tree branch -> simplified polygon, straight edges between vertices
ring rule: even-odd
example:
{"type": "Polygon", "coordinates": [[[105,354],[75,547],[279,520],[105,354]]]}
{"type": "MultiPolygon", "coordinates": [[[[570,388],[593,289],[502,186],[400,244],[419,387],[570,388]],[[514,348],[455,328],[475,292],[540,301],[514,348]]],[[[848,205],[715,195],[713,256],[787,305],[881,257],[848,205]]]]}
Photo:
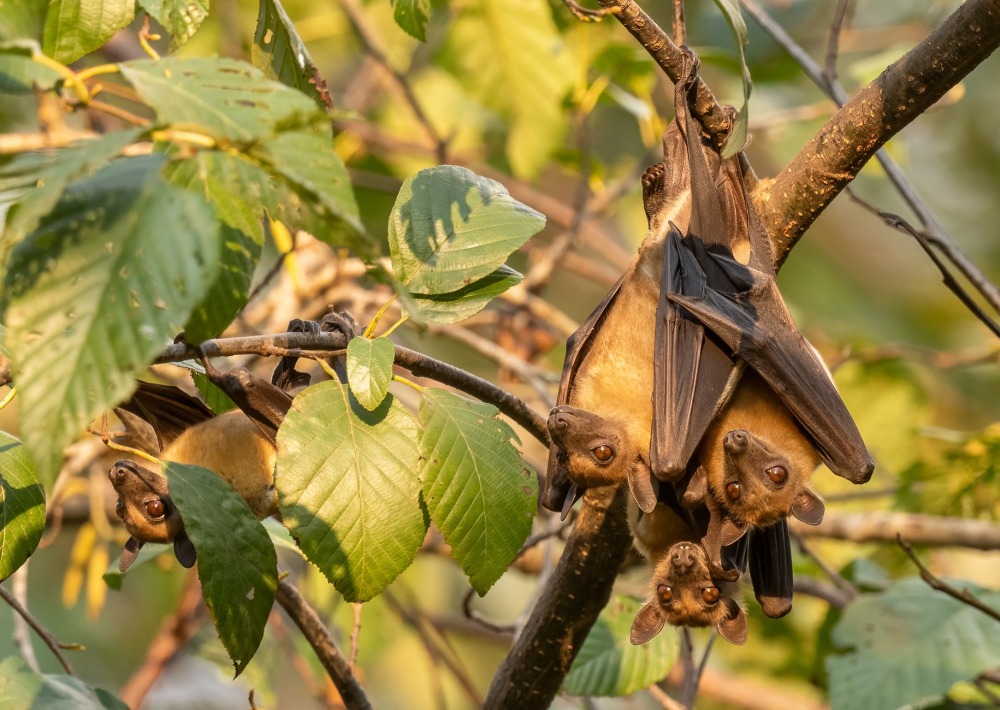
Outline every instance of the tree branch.
{"type": "Polygon", "coordinates": [[[789,519],[789,527],[797,535],[804,537],[816,537],[837,539],[855,542],[895,542],[897,535],[901,535],[914,544],[938,546],[957,546],[983,550],[1000,550],[1000,524],[987,521],[908,513],[877,511],[849,514],[838,514],[827,511],[823,521],[819,526],[811,526],[789,519]]]}
{"type": "Polygon", "coordinates": [[[980,600],[967,589],[959,590],[945,582],[932,573],[921,561],[914,551],[911,544],[897,533],[896,541],[906,554],[918,568],[922,580],[926,582],[932,589],[943,592],[957,600],[974,608],[995,620],[1000,621],[1000,612],[987,605],[980,600]]]}
{"type": "Polygon", "coordinates": [[[560,561],[538,599],[523,631],[494,677],[484,707],[489,708],[547,708],[551,703],[593,623],[610,598],[611,588],[631,544],[631,536],[625,518],[625,502],[628,490],[606,487],[588,490],[584,498],[584,504],[560,561]]]}
{"type": "Polygon", "coordinates": [[[316,612],[301,595],[295,586],[285,576],[279,579],[275,595],[275,599],[285,610],[307,640],[339,692],[347,709],[368,709],[372,707],[364,691],[351,670],[347,661],[337,648],[330,633],[316,612]]]}
{"type": "MultiPolygon", "coordinates": [[[[777,260],[782,261],[796,241],[819,214],[856,175],[881,146],[939,99],[1000,46],[1000,0],[968,0],[907,54],[888,67],[881,75],[851,98],[802,149],[774,180],[762,180],[754,194],[754,200],[771,234],[777,260]]],[[[754,3],[742,0],[743,6],[749,9],[754,3]]]]}
{"type": "Polygon", "coordinates": [[[80,645],[72,644],[64,644],[60,642],[32,616],[28,610],[5,588],[0,585],[0,596],[35,632],[54,655],[67,674],[75,675],[71,666],[62,653],[61,649],[79,649],[80,645]]]}

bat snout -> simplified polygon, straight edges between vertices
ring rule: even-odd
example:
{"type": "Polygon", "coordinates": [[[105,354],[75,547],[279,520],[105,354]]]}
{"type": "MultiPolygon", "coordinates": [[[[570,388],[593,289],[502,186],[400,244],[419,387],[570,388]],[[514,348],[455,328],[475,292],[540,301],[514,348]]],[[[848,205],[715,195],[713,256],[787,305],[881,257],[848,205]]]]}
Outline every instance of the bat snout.
{"type": "Polygon", "coordinates": [[[727,453],[734,454],[739,454],[744,452],[747,448],[749,444],[749,434],[744,430],[733,430],[726,434],[723,441],[723,445],[727,453]]]}
{"type": "Polygon", "coordinates": [[[683,543],[674,546],[670,554],[670,558],[673,565],[676,569],[683,570],[687,570],[693,567],[696,560],[693,546],[687,543],[683,543]]]}
{"type": "Polygon", "coordinates": [[[118,461],[112,465],[108,473],[109,480],[116,489],[124,484],[127,479],[133,475],[137,475],[135,468],[130,462],[124,461],[118,461]]]}

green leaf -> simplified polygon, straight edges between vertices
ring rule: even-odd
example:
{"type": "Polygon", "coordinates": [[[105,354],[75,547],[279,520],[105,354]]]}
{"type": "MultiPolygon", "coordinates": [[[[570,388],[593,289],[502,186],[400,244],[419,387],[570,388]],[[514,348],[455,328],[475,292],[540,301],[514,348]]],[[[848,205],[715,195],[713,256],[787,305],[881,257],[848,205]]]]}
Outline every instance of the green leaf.
{"type": "Polygon", "coordinates": [[[217,139],[249,144],[283,130],[305,127],[326,119],[311,100],[300,92],[266,78],[261,71],[244,62],[229,59],[165,58],[158,60],[139,60],[120,64],[121,72],[141,96],[155,111],[161,123],[199,126],[217,139]]]}
{"type": "Polygon", "coordinates": [[[396,279],[414,294],[444,294],[462,289],[497,270],[511,254],[544,226],[544,216],[514,199],[500,183],[480,176],[462,167],[447,165],[423,170],[405,181],[398,194],[389,219],[389,245],[396,279]]]}
{"type": "Polygon", "coordinates": [[[282,519],[308,559],[321,570],[348,602],[366,601],[376,596],[410,564],[425,535],[426,525],[419,500],[420,484],[418,476],[417,427],[411,415],[390,395],[373,413],[363,409],[340,382],[330,380],[304,389],[296,398],[278,434],[278,456],[276,482],[282,519]]]}
{"type": "Polygon", "coordinates": [[[47,0],[24,0],[20,2],[6,2],[0,3],[0,41],[6,42],[13,40],[33,40],[40,41],[43,37],[46,16],[49,4],[47,0]]]}
{"type": "Polygon", "coordinates": [[[426,29],[429,17],[429,3],[425,0],[392,0],[395,21],[406,33],[422,42],[426,42],[426,29]]]}
{"type": "Polygon", "coordinates": [[[232,401],[226,393],[210,381],[204,373],[192,369],[192,378],[204,402],[216,415],[236,408],[237,405],[232,401]]]}
{"type": "Polygon", "coordinates": [[[20,657],[9,656],[0,661],[0,706],[8,710],[128,710],[128,706],[106,690],[89,686],[74,676],[50,674],[43,675],[31,670],[20,657]]]}
{"type": "Polygon", "coordinates": [[[562,692],[576,696],[624,696],[647,687],[667,676],[677,658],[679,639],[676,628],[668,625],[653,639],[643,645],[631,645],[630,630],[634,618],[644,603],[630,597],[615,596],[601,613],[588,635],[563,683],[562,692]]]}
{"type": "Polygon", "coordinates": [[[571,88],[579,72],[552,19],[550,5],[544,0],[522,0],[513,8],[502,0],[471,0],[464,5],[449,34],[450,53],[461,66],[465,87],[505,117],[509,126],[507,155],[515,175],[532,177],[541,169],[561,140],[566,121],[562,105],[563,98],[571,88]]]}
{"type": "Polygon", "coordinates": [[[478,313],[492,300],[517,284],[523,279],[522,274],[505,265],[491,274],[451,293],[432,295],[411,294],[403,302],[408,312],[412,311],[418,322],[442,324],[450,324],[469,318],[478,313]]]}
{"type": "Polygon", "coordinates": [[[286,85],[294,88],[313,99],[322,110],[332,108],[332,101],[326,88],[304,43],[278,0],[260,0],[258,16],[251,53],[252,65],[263,71],[268,78],[277,80],[286,85]]]}
{"type": "Polygon", "coordinates": [[[0,581],[6,579],[23,564],[36,548],[44,531],[45,523],[45,505],[44,492],[37,479],[34,463],[21,443],[15,438],[4,432],[0,432],[0,581]]]}
{"type": "Polygon", "coordinates": [[[257,143],[249,152],[249,157],[262,165],[273,175],[280,186],[297,197],[303,215],[304,227],[319,239],[332,246],[349,246],[364,256],[372,254],[373,242],[364,231],[346,167],[334,151],[332,139],[327,131],[315,129],[283,133],[270,140],[257,143]]]}
{"type": "MultiPolygon", "coordinates": [[[[0,42],[0,92],[12,94],[32,94],[35,86],[43,90],[49,90],[62,78],[55,70],[32,60],[32,55],[41,54],[41,48],[37,41],[30,39],[18,39],[0,42]]],[[[3,33],[3,19],[2,14],[13,3],[0,4],[0,34],[3,33]]]]}
{"type": "Polygon", "coordinates": [[[499,410],[493,405],[471,401],[442,389],[426,389],[421,400],[419,418],[424,427],[420,436],[420,455],[423,462],[423,496],[431,517],[452,549],[452,554],[469,577],[471,583],[481,597],[497,581],[516,556],[528,535],[537,510],[537,482],[535,473],[523,463],[511,440],[519,441],[510,426],[498,418],[499,410]]]}
{"type": "Polygon", "coordinates": [[[748,103],[752,88],[752,82],[745,56],[745,48],[748,43],[747,29],[741,14],[738,0],[713,0],[723,14],[731,30],[737,45],[742,76],[744,100],[722,153],[722,158],[728,158],[740,152],[747,143],[748,121],[748,103]]]}
{"type": "MultiPolygon", "coordinates": [[[[970,606],[932,589],[917,577],[897,581],[883,593],[862,595],[844,611],[842,620],[833,633],[833,644],[851,649],[846,654],[827,658],[831,706],[835,710],[851,708],[895,708],[922,703],[943,696],[958,682],[972,679],[985,671],[1000,667],[1000,626],[997,621],[970,606]]],[[[1000,611],[1000,593],[953,580],[953,586],[967,589],[985,604],[1000,611]]]]}
{"type": "Polygon", "coordinates": [[[127,146],[135,142],[143,134],[143,129],[129,129],[106,134],[95,140],[82,141],[53,152],[52,160],[39,160],[39,154],[27,154],[19,156],[0,171],[0,179],[16,175],[22,184],[36,186],[21,196],[16,206],[11,209],[0,242],[0,257],[2,257],[37,226],[42,217],[50,213],[63,194],[70,182],[103,168],[127,146]]]}
{"type": "Polygon", "coordinates": [[[170,51],[173,52],[187,41],[197,30],[208,15],[209,0],[138,0],[140,6],[162,26],[171,36],[170,51]]]}
{"type": "Polygon", "coordinates": [[[134,0],[88,0],[84,2],[77,0],[51,0],[46,18],[43,41],[43,50],[46,55],[64,64],[69,64],[104,45],[114,34],[129,24],[135,17],[134,0]]]}
{"type": "Polygon", "coordinates": [[[362,406],[369,411],[375,410],[382,402],[388,393],[388,386],[392,379],[394,356],[395,352],[393,343],[386,338],[371,339],[362,337],[355,337],[347,345],[347,373],[351,392],[362,406]]]}
{"type": "Polygon", "coordinates": [[[198,554],[198,573],[204,595],[220,639],[233,660],[236,676],[242,672],[257,650],[272,606],[277,585],[277,561],[274,547],[267,532],[251,511],[245,500],[219,476],[201,467],[170,462],[165,466],[171,495],[184,521],[185,529],[198,554]]]}
{"type": "Polygon", "coordinates": [[[9,348],[22,405],[20,411],[25,443],[35,458],[43,485],[50,486],[61,464],[63,450],[90,420],[128,395],[135,387],[134,375],[148,365],[182,328],[192,309],[202,299],[219,257],[219,226],[210,206],[200,197],[170,185],[159,176],[162,154],[120,160],[94,175],[72,184],[38,228],[13,251],[3,285],[8,330],[5,345],[9,348]]]}

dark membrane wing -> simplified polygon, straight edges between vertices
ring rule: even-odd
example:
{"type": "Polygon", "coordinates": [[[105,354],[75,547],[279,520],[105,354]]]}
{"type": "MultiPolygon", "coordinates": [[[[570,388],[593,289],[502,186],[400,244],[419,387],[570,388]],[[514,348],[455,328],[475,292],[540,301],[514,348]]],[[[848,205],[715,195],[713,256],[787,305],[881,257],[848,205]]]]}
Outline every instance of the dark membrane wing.
{"type": "Polygon", "coordinates": [[[130,399],[121,404],[118,408],[139,417],[150,425],[158,438],[160,451],[164,449],[190,426],[212,418],[214,414],[203,402],[174,386],[139,381],[137,389],[130,399]]]}
{"type": "Polygon", "coordinates": [[[764,379],[796,418],[825,463],[835,474],[855,483],[863,483],[870,479],[875,466],[855,424],[821,361],[801,335],[788,314],[773,278],[760,272],[754,272],[758,284],[744,296],[732,297],[707,289],[701,298],[675,294],[669,296],[671,301],[682,306],[717,336],[764,379]]]}
{"type": "Polygon", "coordinates": [[[749,539],[749,571],[754,592],[764,614],[771,618],[779,618],[790,612],[792,606],[793,586],[793,576],[789,533],[786,520],[782,520],[775,524],[763,529],[753,529],[745,539],[749,539]]]}

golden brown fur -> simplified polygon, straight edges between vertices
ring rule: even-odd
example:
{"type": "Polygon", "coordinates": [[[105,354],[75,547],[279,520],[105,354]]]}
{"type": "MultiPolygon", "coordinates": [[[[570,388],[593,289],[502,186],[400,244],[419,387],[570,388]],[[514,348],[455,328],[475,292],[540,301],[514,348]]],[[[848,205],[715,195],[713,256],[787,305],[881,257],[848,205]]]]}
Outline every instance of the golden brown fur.
{"type": "Polygon", "coordinates": [[[820,456],[802,433],[793,416],[761,378],[748,368],[726,407],[707,432],[699,448],[698,456],[706,474],[709,493],[737,523],[760,527],[767,526],[805,506],[814,516],[818,505],[821,518],[823,505],[808,488],[810,476],[820,462],[820,456]],[[786,480],[780,483],[773,481],[767,472],[784,469],[786,480]]]}
{"type": "Polygon", "coordinates": [[[637,551],[655,566],[675,543],[686,541],[695,541],[699,538],[688,522],[669,506],[659,502],[651,513],[643,513],[633,499],[628,500],[628,522],[633,535],[633,544],[637,551]]]}

